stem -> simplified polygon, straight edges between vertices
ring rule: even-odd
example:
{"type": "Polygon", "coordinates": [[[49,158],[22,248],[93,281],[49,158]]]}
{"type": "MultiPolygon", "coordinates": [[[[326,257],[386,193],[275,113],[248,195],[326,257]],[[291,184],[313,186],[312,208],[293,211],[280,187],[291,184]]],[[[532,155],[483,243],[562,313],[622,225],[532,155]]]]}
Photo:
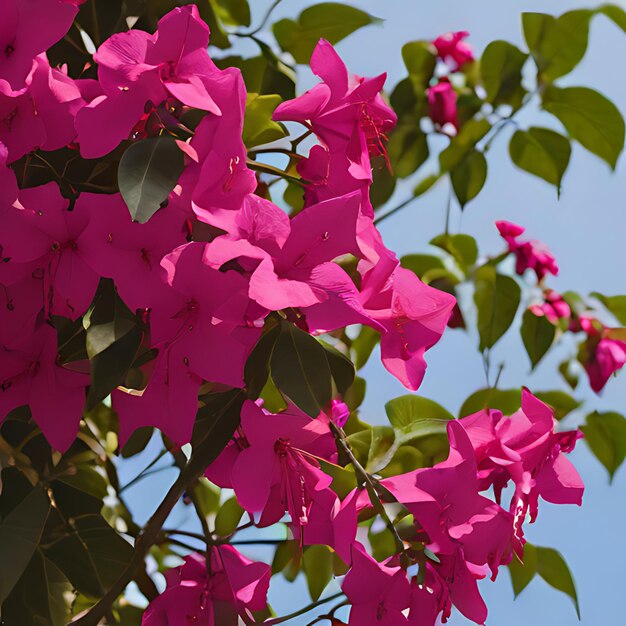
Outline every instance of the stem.
{"type": "Polygon", "coordinates": [[[205,541],[205,537],[201,534],[183,530],[169,529],[163,529],[162,532],[168,535],[178,535],[196,539],[200,541],[205,541]]]}
{"type": "Polygon", "coordinates": [[[344,595],[342,591],[323,599],[321,599],[293,613],[282,617],[271,619],[263,623],[266,626],[273,626],[277,624],[283,623],[308,612],[319,606],[339,598],[344,595]]]}
{"type": "Polygon", "coordinates": [[[267,23],[271,15],[274,10],[283,0],[274,0],[274,1],[267,11],[265,15],[259,25],[253,30],[249,32],[245,33],[233,33],[234,35],[244,37],[252,37],[263,29],[267,23]]]}
{"type": "Polygon", "coordinates": [[[449,224],[453,193],[452,182],[450,178],[449,183],[449,191],[448,195],[446,211],[445,226],[445,234],[448,235],[449,233],[449,224]]]}
{"type": "Polygon", "coordinates": [[[249,540],[236,540],[227,542],[230,545],[279,545],[287,542],[287,539],[251,539],[249,540]]]}
{"type": "Polygon", "coordinates": [[[192,459],[181,472],[152,516],[137,539],[132,557],[115,583],[97,603],[86,612],[71,622],[71,626],[96,626],[107,613],[114,602],[122,593],[147,555],[152,545],[156,543],[162,527],[172,510],[183,494],[188,483],[200,475],[204,468],[203,464],[197,460],[192,459]]]}
{"type": "Polygon", "coordinates": [[[332,431],[343,450],[353,466],[357,475],[365,485],[374,509],[384,521],[387,528],[392,534],[397,552],[400,556],[401,560],[404,564],[408,565],[405,552],[405,546],[394,525],[389,517],[379,496],[376,489],[377,485],[368,472],[362,466],[356,458],[348,443],[342,430],[331,421],[330,426],[332,431]]]}
{"type": "MultiPolygon", "coordinates": [[[[119,489],[119,493],[121,493],[151,473],[149,470],[151,470],[161,458],[167,454],[167,450],[162,450],[140,473],[119,489]]],[[[168,469],[172,466],[168,466],[164,468],[160,468],[157,472],[163,469],[168,469]]]]}
{"type": "Polygon", "coordinates": [[[397,206],[386,213],[378,217],[374,220],[374,224],[377,225],[392,215],[404,208],[412,202],[419,196],[412,196],[406,200],[401,203],[397,206]]]}

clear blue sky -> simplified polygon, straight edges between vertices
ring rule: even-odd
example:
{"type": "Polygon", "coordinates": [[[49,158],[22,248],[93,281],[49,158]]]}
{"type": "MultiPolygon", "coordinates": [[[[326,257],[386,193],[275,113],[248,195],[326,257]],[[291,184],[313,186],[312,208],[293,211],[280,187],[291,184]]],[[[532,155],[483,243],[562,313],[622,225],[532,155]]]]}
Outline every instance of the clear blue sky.
{"type": "MultiPolygon", "coordinates": [[[[570,167],[564,179],[561,200],[549,185],[513,168],[506,151],[508,138],[504,132],[488,154],[489,176],[485,190],[461,213],[453,213],[452,228],[476,236],[484,253],[498,252],[502,246],[492,222],[505,218],[525,225],[531,237],[545,241],[556,255],[562,273],[551,285],[558,290],[597,291],[609,294],[626,293],[623,241],[626,230],[626,166],[622,159],[613,175],[607,165],[575,145],[570,167]]],[[[626,556],[623,531],[626,514],[626,472],[622,469],[609,487],[606,472],[581,442],[571,458],[588,486],[582,508],[543,504],[536,525],[528,527],[527,536],[532,543],[557,548],[567,559],[577,582],[583,621],[578,622],[570,599],[537,579],[514,602],[507,569],[503,569],[497,581],[481,586],[489,608],[488,625],[498,626],[623,624],[623,563],[626,556]]],[[[519,0],[510,3],[499,0],[387,0],[351,0],[352,4],[384,19],[383,25],[364,28],[336,46],[352,72],[367,76],[387,71],[389,88],[405,75],[400,50],[403,43],[416,39],[430,39],[447,30],[470,30],[472,43],[479,52],[493,39],[505,39],[522,46],[520,15],[524,10],[558,14],[573,8],[595,6],[578,0],[519,0]]],[[[457,411],[465,398],[485,383],[476,338],[461,331],[449,331],[428,356],[429,369],[420,393],[443,403],[450,411],[457,411]]],[[[589,51],[580,66],[562,82],[569,85],[585,85],[603,92],[624,112],[626,108],[626,81],[622,80],[626,37],[603,16],[592,23],[589,51]]],[[[447,189],[443,186],[432,191],[381,226],[387,245],[401,254],[423,251],[429,238],[443,231],[447,189]]],[[[529,365],[517,334],[513,331],[495,347],[493,361],[506,363],[500,386],[527,385],[534,390],[565,388],[555,371],[557,363],[574,348],[564,345],[529,375],[529,365]]],[[[365,370],[369,391],[362,411],[366,421],[384,423],[384,402],[407,391],[386,373],[374,355],[365,370]]],[[[572,416],[574,423],[592,409],[626,411],[626,374],[611,382],[600,399],[583,384],[577,394],[586,400],[583,410],[572,416]]],[[[129,499],[136,502],[140,518],[150,514],[174,472],[150,478],[129,491],[129,499]]],[[[309,597],[302,585],[290,586],[277,580],[271,599],[280,614],[301,607],[309,597]]],[[[284,0],[275,13],[275,17],[294,17],[312,1],[284,0]]],[[[554,123],[534,108],[520,120],[523,125],[545,125],[554,123]]],[[[170,524],[192,524],[192,512],[180,506],[173,514],[170,524]]],[[[120,469],[124,478],[134,476],[140,463],[151,457],[147,454],[120,469]]],[[[268,0],[251,0],[257,22],[268,0]]],[[[411,185],[400,186],[393,198],[399,202],[407,198],[411,185]]],[[[247,550],[252,558],[272,558],[265,550],[247,550]]],[[[313,84],[309,72],[301,71],[302,89],[313,84]]],[[[455,626],[469,623],[456,613],[449,623],[455,626]]],[[[307,619],[294,620],[288,624],[304,625],[315,616],[313,612],[307,619]]]]}

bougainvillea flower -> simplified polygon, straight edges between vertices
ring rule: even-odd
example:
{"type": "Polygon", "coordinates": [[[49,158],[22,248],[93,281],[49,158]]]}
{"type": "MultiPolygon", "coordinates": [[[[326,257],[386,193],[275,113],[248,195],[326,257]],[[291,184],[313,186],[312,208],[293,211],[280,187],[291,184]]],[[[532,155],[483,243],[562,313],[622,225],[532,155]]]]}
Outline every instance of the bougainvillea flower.
{"type": "Polygon", "coordinates": [[[544,316],[553,324],[557,325],[562,320],[567,322],[571,316],[571,310],[569,304],[564,300],[562,295],[552,290],[548,289],[544,292],[544,302],[540,304],[534,304],[529,307],[532,312],[539,317],[544,316]]]}
{"type": "Polygon", "coordinates": [[[336,447],[327,422],[322,416],[314,420],[294,409],[277,415],[271,414],[250,401],[246,401],[241,411],[241,426],[244,437],[237,437],[206,470],[207,477],[220,486],[233,489],[241,506],[251,514],[260,513],[259,526],[268,526],[278,522],[288,511],[292,524],[306,528],[311,508],[316,502],[317,494],[327,489],[332,481],[331,477],[320,469],[317,458],[333,461],[336,457],[336,447]]]}
{"type": "Polygon", "coordinates": [[[0,23],[0,91],[3,91],[3,84],[13,90],[18,90],[23,88],[31,71],[34,58],[49,48],[63,37],[71,27],[78,10],[76,6],[72,6],[71,3],[46,0],[4,0],[2,7],[2,19],[0,23]]]}
{"type": "Polygon", "coordinates": [[[75,138],[74,121],[75,114],[84,104],[81,94],[74,81],[61,71],[50,67],[45,55],[40,55],[34,62],[28,78],[28,86],[18,92],[4,91],[0,80],[0,141],[8,147],[8,161],[13,162],[29,152],[38,148],[48,151],[58,149],[70,143],[75,138]]]}
{"type": "Polygon", "coordinates": [[[433,564],[426,562],[424,566],[424,580],[419,585],[415,579],[411,581],[411,599],[409,617],[410,626],[434,626],[438,624],[437,619],[441,615],[441,623],[446,623],[451,613],[450,593],[446,584],[438,573],[433,564]]]}
{"type": "Polygon", "coordinates": [[[504,221],[497,221],[496,226],[501,235],[506,242],[510,252],[516,257],[516,273],[521,276],[528,269],[535,272],[540,282],[547,274],[558,275],[559,270],[554,257],[543,243],[536,241],[518,241],[518,237],[525,231],[521,226],[504,221]]]}
{"type": "Polygon", "coordinates": [[[351,604],[349,620],[349,626],[407,626],[409,622],[403,612],[409,607],[411,596],[410,585],[405,572],[402,568],[391,566],[375,561],[359,543],[354,543],[352,551],[352,567],[346,576],[342,584],[342,589],[351,604]]]}
{"type": "Polygon", "coordinates": [[[418,470],[383,480],[384,487],[414,515],[416,523],[428,536],[428,546],[439,555],[455,555],[461,549],[465,559],[478,566],[489,564],[495,578],[499,565],[509,563],[511,555],[512,516],[491,500],[479,494],[479,488],[475,452],[467,434],[458,422],[452,422],[447,425],[450,442],[450,453],[447,460],[432,467],[418,470]]]}
{"type": "Polygon", "coordinates": [[[448,63],[453,71],[457,71],[466,64],[474,60],[474,52],[472,47],[463,41],[470,33],[466,31],[444,33],[438,37],[432,42],[437,51],[438,56],[447,63],[448,63]]]}
{"type": "Polygon", "coordinates": [[[99,276],[84,259],[80,237],[89,222],[89,212],[76,209],[70,211],[69,202],[61,196],[58,186],[54,182],[42,186],[20,190],[19,204],[2,212],[3,229],[0,233],[0,243],[4,259],[10,261],[10,265],[23,265],[29,274],[33,272],[43,277],[43,288],[46,316],[53,314],[76,319],[84,313],[91,303],[99,281],[99,276]]]}
{"type": "Polygon", "coordinates": [[[179,447],[190,442],[198,408],[198,394],[202,381],[200,377],[192,373],[184,363],[171,361],[171,355],[164,349],[156,358],[147,387],[142,390],[118,388],[112,392],[112,405],[119,417],[119,443],[122,448],[136,429],[143,427],[153,427],[158,428],[179,447]]]}
{"type": "Polygon", "coordinates": [[[238,615],[249,615],[249,611],[259,611],[267,608],[267,595],[272,569],[266,564],[252,561],[240,554],[234,547],[227,545],[210,547],[210,566],[206,563],[205,558],[198,554],[192,554],[186,557],[183,566],[166,571],[165,576],[167,585],[165,591],[151,602],[143,615],[142,626],[186,626],[192,623],[201,626],[225,626],[238,624],[238,615]]]}
{"type": "Polygon", "coordinates": [[[22,342],[16,342],[11,350],[0,345],[0,421],[4,419],[11,410],[27,404],[35,421],[52,447],[63,452],[67,450],[74,440],[78,430],[85,400],[85,390],[89,382],[89,376],[65,369],[58,363],[56,330],[45,323],[34,333],[22,336],[22,342]]]}
{"type": "Polygon", "coordinates": [[[605,337],[601,339],[596,344],[591,357],[584,362],[584,366],[588,376],[591,388],[597,393],[602,390],[612,375],[623,367],[626,363],[626,342],[605,337]]]}
{"type": "Polygon", "coordinates": [[[380,94],[386,79],[386,73],[370,79],[355,76],[350,78],[345,65],[329,42],[322,39],[317,45],[312,55],[310,64],[312,71],[324,81],[296,99],[280,104],[272,117],[278,121],[297,121],[308,125],[326,146],[330,154],[338,154],[341,159],[347,159],[348,170],[355,179],[371,181],[370,155],[386,154],[385,144],[387,133],[396,125],[397,117],[393,110],[384,102],[380,94]]]}
{"type": "Polygon", "coordinates": [[[343,402],[339,400],[335,399],[331,403],[331,412],[330,417],[331,421],[337,425],[338,427],[343,428],[348,419],[350,414],[350,410],[348,406],[343,402]]]}
{"type": "Polygon", "coordinates": [[[427,95],[431,119],[436,124],[442,127],[450,123],[454,128],[458,130],[457,97],[454,88],[447,79],[443,78],[435,85],[427,88],[427,95]]]}
{"type": "Polygon", "coordinates": [[[381,335],[381,356],[384,367],[409,389],[416,390],[422,382],[426,368],[424,353],[438,341],[442,335],[456,301],[452,295],[426,285],[412,272],[403,268],[395,260],[380,270],[376,269],[365,274],[362,282],[361,297],[366,313],[382,324],[385,330],[381,335]]]}
{"type": "Polygon", "coordinates": [[[144,224],[133,221],[126,205],[120,194],[95,194],[82,192],[76,202],[75,210],[90,213],[89,223],[81,235],[80,242],[86,260],[99,275],[114,280],[120,296],[131,310],[150,308],[162,300],[164,291],[169,289],[163,277],[163,271],[160,263],[164,256],[186,242],[186,214],[173,203],[160,210],[144,224]]]}
{"type": "Polygon", "coordinates": [[[127,139],[144,113],[147,102],[156,107],[171,96],[186,105],[220,116],[221,112],[214,99],[213,92],[221,88],[219,71],[208,56],[209,28],[200,18],[196,5],[188,5],[171,11],[159,21],[157,32],[153,36],[141,30],[131,30],[113,35],[99,47],[94,57],[98,65],[98,77],[105,95],[96,98],[77,114],[76,125],[82,155],[87,158],[99,157],[113,150],[122,140],[127,139]]]}
{"type": "Polygon", "coordinates": [[[571,451],[580,435],[577,431],[554,433],[554,411],[524,388],[521,409],[508,418],[497,411],[484,411],[466,417],[460,420],[475,448],[482,490],[493,485],[496,497],[500,502],[501,491],[511,479],[516,485],[510,508],[515,517],[515,550],[521,557],[523,542],[522,526],[528,512],[532,523],[537,517],[539,496],[549,502],[560,504],[581,504],[584,486],[579,475],[564,453],[571,451]]]}
{"type": "Polygon", "coordinates": [[[0,345],[9,348],[24,341],[24,338],[32,334],[43,321],[44,299],[43,279],[31,274],[16,282],[6,285],[2,284],[2,269],[0,265],[0,345]]]}

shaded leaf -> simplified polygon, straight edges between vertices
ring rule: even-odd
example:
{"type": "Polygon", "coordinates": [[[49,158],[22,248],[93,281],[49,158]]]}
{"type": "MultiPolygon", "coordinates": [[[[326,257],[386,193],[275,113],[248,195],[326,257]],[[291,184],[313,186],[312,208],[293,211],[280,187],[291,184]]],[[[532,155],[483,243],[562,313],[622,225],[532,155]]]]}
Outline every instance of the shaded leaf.
{"type": "Polygon", "coordinates": [[[475,276],[475,291],[474,298],[478,312],[478,328],[480,339],[479,350],[491,348],[512,324],[520,302],[521,290],[515,279],[505,275],[497,274],[495,268],[485,265],[478,269],[475,276]]]}
{"type": "Polygon", "coordinates": [[[333,380],[337,389],[340,394],[344,394],[352,385],[355,379],[356,373],[355,366],[349,358],[333,346],[322,340],[319,340],[325,351],[333,380]]]}
{"type": "Polygon", "coordinates": [[[356,338],[352,343],[351,348],[355,355],[354,362],[357,370],[360,370],[367,362],[373,351],[380,339],[380,334],[370,327],[368,326],[362,326],[358,336],[356,338]]]}
{"type": "Polygon", "coordinates": [[[551,406],[555,412],[555,417],[558,421],[562,419],[581,405],[577,400],[565,392],[556,390],[558,391],[554,391],[534,392],[534,395],[542,401],[551,406]]]}
{"type": "Polygon", "coordinates": [[[367,13],[351,6],[338,3],[329,2],[315,5],[305,9],[295,21],[290,19],[282,19],[274,23],[272,28],[275,38],[283,51],[291,53],[297,63],[308,63],[312,52],[320,38],[324,38],[334,45],[355,31],[360,28],[381,21],[367,13]]]}
{"type": "Polygon", "coordinates": [[[392,167],[393,174],[399,178],[405,178],[413,173],[428,159],[429,153],[429,149],[426,136],[419,127],[417,118],[410,122],[402,122],[396,127],[390,136],[387,146],[387,151],[392,167]]]}
{"type": "Polygon", "coordinates": [[[487,100],[495,105],[502,104],[511,104],[515,109],[521,105],[525,90],[522,86],[522,69],[529,56],[510,43],[502,40],[497,40],[488,44],[481,57],[480,68],[483,85],[487,93],[487,100]]]}
{"type": "Polygon", "coordinates": [[[626,325],[626,295],[606,296],[597,292],[594,292],[590,295],[601,301],[604,306],[613,314],[622,325],[626,325]]]}
{"type": "Polygon", "coordinates": [[[315,602],[319,599],[322,593],[332,578],[333,574],[333,561],[332,554],[329,547],[324,545],[311,545],[303,552],[303,568],[306,575],[307,585],[311,599],[315,602]]]}
{"type": "Polygon", "coordinates": [[[167,199],[170,193],[174,188],[184,168],[184,158],[173,137],[158,137],[145,139],[131,143],[124,153],[120,162],[118,172],[118,183],[121,194],[128,207],[132,219],[141,223],[147,222],[167,199]]]}
{"type": "Polygon", "coordinates": [[[537,554],[535,548],[532,544],[526,543],[524,547],[523,562],[521,562],[515,555],[508,566],[515,597],[517,597],[528,585],[537,573],[537,554]]]}
{"type": "Polygon", "coordinates": [[[487,162],[483,153],[477,150],[471,150],[465,157],[451,172],[451,180],[453,189],[461,207],[462,208],[479,194],[485,183],[487,176],[487,162]]]}
{"type": "Polygon", "coordinates": [[[402,56],[409,75],[409,79],[412,83],[415,94],[424,94],[434,73],[437,59],[437,52],[432,43],[428,41],[421,40],[406,43],[402,48],[402,56]]]}
{"type": "Polygon", "coordinates": [[[537,558],[537,573],[550,585],[556,589],[568,595],[574,603],[576,612],[580,620],[580,611],[575,584],[568,566],[560,553],[554,549],[535,546],[537,558]]]}
{"type": "Polygon", "coordinates": [[[267,330],[261,337],[252,351],[246,362],[244,370],[244,376],[248,397],[252,399],[258,398],[261,392],[267,383],[270,371],[269,365],[272,353],[280,332],[280,325],[274,325],[267,330]]]}
{"type": "Polygon", "coordinates": [[[239,504],[236,498],[232,497],[224,502],[217,513],[215,520],[215,532],[222,537],[230,536],[236,529],[244,513],[243,509],[239,504]]]}
{"type": "Polygon", "coordinates": [[[533,369],[547,352],[553,344],[556,334],[556,327],[543,315],[539,316],[534,314],[531,310],[527,309],[523,315],[521,328],[520,330],[522,339],[533,369]]]}
{"type": "Polygon", "coordinates": [[[327,406],[331,399],[331,372],[324,348],[315,338],[290,323],[282,322],[280,334],[271,356],[271,375],[278,389],[292,400],[299,408],[312,417],[317,417],[322,410],[327,406]]]}
{"type": "Polygon", "coordinates": [[[478,247],[476,241],[472,236],[465,234],[443,234],[431,239],[430,244],[438,247],[449,253],[456,261],[465,274],[468,275],[469,270],[474,266],[478,258],[478,247]]]}
{"type": "Polygon", "coordinates": [[[460,165],[467,155],[471,153],[478,142],[488,133],[491,128],[491,124],[485,119],[476,120],[472,119],[466,123],[455,137],[451,140],[449,145],[439,154],[439,163],[442,171],[451,171],[460,165]]]}
{"type": "Polygon", "coordinates": [[[556,132],[545,128],[531,127],[528,131],[518,130],[512,136],[509,145],[509,152],[512,162],[519,168],[543,179],[560,189],[562,178],[568,166],[571,154],[571,145],[567,138],[556,132]]]}

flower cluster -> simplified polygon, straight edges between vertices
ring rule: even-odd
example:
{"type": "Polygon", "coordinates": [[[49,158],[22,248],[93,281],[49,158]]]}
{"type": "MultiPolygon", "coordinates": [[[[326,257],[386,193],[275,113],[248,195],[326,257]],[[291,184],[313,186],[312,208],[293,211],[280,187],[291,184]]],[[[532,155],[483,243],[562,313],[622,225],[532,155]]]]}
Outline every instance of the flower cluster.
{"type": "MultiPolygon", "coordinates": [[[[429,87],[427,93],[431,119],[438,126],[442,128],[448,124],[458,131],[457,95],[447,75],[442,75],[436,84],[429,87]]],[[[436,38],[432,43],[437,52],[437,56],[445,63],[448,71],[453,73],[459,71],[467,64],[474,60],[474,55],[472,47],[463,41],[470,33],[466,31],[447,33],[436,38]]]]}

